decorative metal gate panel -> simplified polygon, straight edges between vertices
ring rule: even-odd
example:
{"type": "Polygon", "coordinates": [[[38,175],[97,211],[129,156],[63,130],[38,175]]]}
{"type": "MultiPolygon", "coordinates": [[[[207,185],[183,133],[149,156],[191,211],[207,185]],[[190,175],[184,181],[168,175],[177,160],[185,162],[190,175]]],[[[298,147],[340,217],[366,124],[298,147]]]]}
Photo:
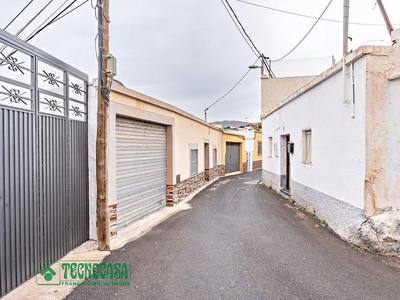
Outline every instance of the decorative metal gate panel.
{"type": "Polygon", "coordinates": [[[40,50],[5,32],[0,29],[0,297],[4,295],[45,268],[49,262],[56,261],[69,251],[88,239],[88,166],[87,155],[88,151],[87,138],[87,75],[73,68],[40,50]]]}

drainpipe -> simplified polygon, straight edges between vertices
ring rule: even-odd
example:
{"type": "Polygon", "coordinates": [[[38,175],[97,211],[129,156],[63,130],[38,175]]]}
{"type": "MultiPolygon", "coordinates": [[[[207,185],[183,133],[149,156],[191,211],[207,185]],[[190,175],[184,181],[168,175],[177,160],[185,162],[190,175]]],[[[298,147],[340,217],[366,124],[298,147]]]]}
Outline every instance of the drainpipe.
{"type": "Polygon", "coordinates": [[[343,9],[343,52],[342,65],[343,87],[343,98],[342,100],[344,104],[348,104],[347,89],[347,69],[345,59],[348,52],[348,35],[349,13],[349,1],[351,0],[344,0],[343,9]]]}
{"type": "Polygon", "coordinates": [[[355,78],[354,71],[355,73],[354,68],[354,62],[352,62],[351,67],[352,73],[351,71],[352,83],[352,95],[353,109],[353,113],[352,117],[354,120],[355,116],[355,100],[356,102],[355,93],[355,78]]]}

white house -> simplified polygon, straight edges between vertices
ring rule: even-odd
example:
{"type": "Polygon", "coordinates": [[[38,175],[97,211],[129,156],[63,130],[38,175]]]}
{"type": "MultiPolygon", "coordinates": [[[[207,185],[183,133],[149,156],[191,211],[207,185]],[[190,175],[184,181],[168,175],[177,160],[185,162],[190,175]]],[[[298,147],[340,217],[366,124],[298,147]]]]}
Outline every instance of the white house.
{"type": "Polygon", "coordinates": [[[347,55],[345,73],[342,69],[341,61],[317,77],[262,78],[262,111],[263,145],[264,151],[262,167],[264,184],[291,198],[326,222],[342,238],[356,245],[378,251],[398,254],[400,247],[400,219],[399,215],[400,203],[400,47],[364,46],[347,55]]]}

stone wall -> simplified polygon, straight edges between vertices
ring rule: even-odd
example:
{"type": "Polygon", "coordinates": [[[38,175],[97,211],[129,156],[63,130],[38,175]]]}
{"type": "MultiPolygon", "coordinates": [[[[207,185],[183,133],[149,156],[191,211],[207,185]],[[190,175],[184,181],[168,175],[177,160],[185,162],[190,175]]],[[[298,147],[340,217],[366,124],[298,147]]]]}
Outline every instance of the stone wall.
{"type": "Polygon", "coordinates": [[[219,171],[218,166],[210,169],[206,169],[205,172],[205,181],[211,181],[219,176],[219,171]]]}
{"type": "Polygon", "coordinates": [[[220,177],[225,176],[225,165],[218,165],[217,168],[217,176],[220,177]]]}
{"type": "Polygon", "coordinates": [[[262,160],[257,160],[259,161],[253,161],[253,171],[256,170],[258,170],[262,168],[262,160]]]}
{"type": "Polygon", "coordinates": [[[172,185],[167,185],[166,194],[167,206],[173,206],[177,204],[186,198],[186,197],[197,189],[203,186],[206,182],[225,175],[225,165],[220,165],[218,166],[207,170],[194,176],[182,181],[178,184],[172,185]]]}

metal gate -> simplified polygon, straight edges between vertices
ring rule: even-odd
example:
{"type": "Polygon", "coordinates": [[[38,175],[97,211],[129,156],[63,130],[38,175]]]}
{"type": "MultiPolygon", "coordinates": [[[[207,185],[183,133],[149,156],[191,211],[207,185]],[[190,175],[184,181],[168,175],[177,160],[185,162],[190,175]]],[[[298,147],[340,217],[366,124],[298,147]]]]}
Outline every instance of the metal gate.
{"type": "Polygon", "coordinates": [[[5,32],[0,29],[0,297],[4,295],[39,272],[53,262],[59,259],[72,249],[88,239],[88,214],[87,107],[87,75],[73,68],[40,50],[5,32]]]}
{"type": "Polygon", "coordinates": [[[235,172],[240,170],[240,143],[226,142],[226,173],[228,173],[235,172]]]}
{"type": "Polygon", "coordinates": [[[165,206],[166,204],[166,127],[162,125],[121,117],[117,117],[116,124],[116,135],[117,177],[117,215],[118,229],[122,229],[140,218],[165,206]]]}

